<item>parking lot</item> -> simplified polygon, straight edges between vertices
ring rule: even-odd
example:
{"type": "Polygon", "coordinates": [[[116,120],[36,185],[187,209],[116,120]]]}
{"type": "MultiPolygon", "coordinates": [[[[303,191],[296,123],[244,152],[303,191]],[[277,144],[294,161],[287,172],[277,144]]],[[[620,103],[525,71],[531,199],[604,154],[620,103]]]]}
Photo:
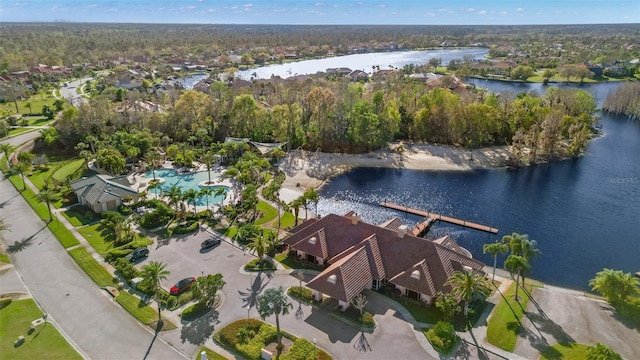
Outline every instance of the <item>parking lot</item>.
{"type": "Polygon", "coordinates": [[[134,263],[139,267],[143,266],[151,261],[158,261],[165,264],[170,273],[163,285],[167,290],[178,281],[187,277],[197,277],[210,274],[222,273],[227,281],[236,274],[240,277],[239,270],[253,257],[225,241],[218,245],[205,249],[201,249],[201,243],[207,239],[219,235],[213,235],[207,231],[201,229],[191,234],[180,235],[164,240],[160,239],[149,247],[149,256],[134,263]]]}

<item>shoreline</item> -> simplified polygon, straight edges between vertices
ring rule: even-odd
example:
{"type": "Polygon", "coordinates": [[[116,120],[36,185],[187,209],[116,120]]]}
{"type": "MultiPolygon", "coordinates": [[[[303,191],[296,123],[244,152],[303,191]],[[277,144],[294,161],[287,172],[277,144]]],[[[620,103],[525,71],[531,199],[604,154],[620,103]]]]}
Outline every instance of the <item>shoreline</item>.
{"type": "Polygon", "coordinates": [[[286,178],[282,185],[281,200],[288,202],[302,195],[305,190],[312,188],[318,190],[332,178],[350,171],[356,168],[383,168],[434,171],[472,171],[478,169],[494,169],[508,167],[508,160],[511,153],[511,146],[498,146],[469,150],[450,146],[422,143],[400,142],[392,142],[386,148],[363,154],[350,154],[313,152],[299,149],[290,151],[280,162],[279,167],[286,174],[286,178]]]}

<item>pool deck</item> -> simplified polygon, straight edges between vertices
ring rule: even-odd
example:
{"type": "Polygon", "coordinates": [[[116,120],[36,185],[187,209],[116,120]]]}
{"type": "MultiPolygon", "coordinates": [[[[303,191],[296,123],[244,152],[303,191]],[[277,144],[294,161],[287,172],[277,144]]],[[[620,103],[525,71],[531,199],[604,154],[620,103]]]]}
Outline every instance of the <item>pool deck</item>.
{"type": "MultiPolygon", "coordinates": [[[[233,179],[222,177],[221,174],[225,169],[218,165],[211,166],[212,178],[212,186],[225,186],[229,188],[226,196],[222,203],[222,205],[227,205],[233,202],[237,197],[241,190],[238,184],[233,179]]],[[[146,176],[146,172],[133,172],[127,176],[132,188],[140,192],[146,191],[149,184],[153,179],[146,176]]],[[[206,165],[196,162],[196,167],[187,172],[182,171],[183,168],[174,166],[170,161],[165,161],[160,169],[168,169],[176,171],[179,174],[183,174],[201,172],[207,172],[206,165]]],[[[152,198],[156,197],[153,190],[149,190],[147,193],[147,198],[152,198]]],[[[207,206],[201,206],[200,205],[196,206],[196,211],[203,211],[207,209],[207,206]]],[[[217,204],[210,204],[210,207],[219,207],[221,204],[215,203],[217,204]]],[[[156,179],[162,179],[162,178],[156,175],[156,179]]],[[[191,203],[188,207],[192,206],[191,203]]]]}

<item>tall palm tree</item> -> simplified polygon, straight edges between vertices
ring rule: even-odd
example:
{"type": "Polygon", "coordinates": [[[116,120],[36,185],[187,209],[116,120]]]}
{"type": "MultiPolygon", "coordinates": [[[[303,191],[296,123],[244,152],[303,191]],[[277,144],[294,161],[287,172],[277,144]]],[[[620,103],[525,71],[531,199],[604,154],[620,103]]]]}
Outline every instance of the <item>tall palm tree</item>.
{"type": "Polygon", "coordinates": [[[201,156],[200,161],[206,165],[208,173],[208,184],[211,184],[211,168],[216,159],[215,155],[211,152],[206,152],[201,156]]]}
{"type": "Polygon", "coordinates": [[[187,203],[192,202],[194,207],[194,217],[197,213],[196,208],[196,201],[198,197],[198,192],[193,189],[189,189],[184,192],[183,193],[183,198],[187,203]]]}
{"type": "Polygon", "coordinates": [[[518,302],[518,290],[521,277],[522,279],[522,285],[524,288],[524,274],[526,271],[530,271],[531,268],[527,259],[521,256],[515,255],[510,255],[506,260],[504,265],[510,272],[512,276],[515,274],[517,275],[516,282],[516,292],[515,297],[518,302]]]}
{"type": "Polygon", "coordinates": [[[4,153],[6,161],[7,161],[7,165],[10,166],[10,159],[9,157],[13,150],[14,150],[14,146],[8,143],[0,143],[0,152],[4,153]]]}
{"type": "Polygon", "coordinates": [[[289,203],[289,207],[293,209],[294,211],[295,222],[294,226],[298,226],[298,217],[300,208],[303,204],[303,198],[302,196],[298,198],[293,200],[289,203]]]}
{"type": "Polygon", "coordinates": [[[483,274],[470,271],[455,271],[445,284],[451,286],[451,294],[464,302],[464,313],[465,319],[468,315],[468,304],[473,298],[473,296],[477,294],[487,298],[491,293],[491,289],[487,279],[485,278],[483,274]]]}
{"type": "Polygon", "coordinates": [[[287,315],[293,306],[289,301],[281,286],[280,288],[268,288],[263,294],[258,297],[258,311],[262,319],[265,319],[274,314],[276,319],[277,341],[277,347],[278,353],[279,355],[283,347],[281,339],[281,333],[279,319],[279,315],[287,315]]]}
{"type": "Polygon", "coordinates": [[[21,176],[23,184],[23,191],[26,190],[26,183],[24,174],[30,169],[30,165],[25,162],[20,161],[16,164],[14,168],[21,176]]]}
{"type": "Polygon", "coordinates": [[[158,192],[157,190],[161,188],[161,183],[158,181],[151,181],[149,184],[147,189],[156,190],[154,191],[157,199],[158,196],[158,192]]]}
{"type": "Polygon", "coordinates": [[[488,244],[484,244],[483,247],[483,253],[488,253],[492,255],[493,255],[494,259],[493,272],[492,277],[492,281],[495,280],[495,271],[497,264],[497,257],[499,254],[503,254],[508,250],[508,246],[506,244],[499,242],[494,242],[496,243],[488,244]]]}
{"type": "Polygon", "coordinates": [[[160,283],[165,280],[171,272],[165,269],[166,265],[161,262],[151,261],[150,263],[142,267],[142,273],[143,281],[150,285],[154,287],[154,295],[156,299],[158,307],[158,321],[162,321],[161,314],[161,308],[158,294],[159,294],[160,283]]]}
{"type": "Polygon", "coordinates": [[[49,217],[49,221],[52,221],[52,218],[51,203],[57,200],[57,193],[51,189],[49,188],[42,188],[39,193],[35,195],[35,198],[40,202],[46,204],[48,211],[49,217]]]}
{"type": "Polygon", "coordinates": [[[157,161],[160,160],[160,156],[159,152],[155,149],[151,149],[153,150],[148,151],[145,156],[145,161],[151,168],[153,176],[153,180],[155,183],[156,179],[155,170],[157,161]]]}
{"type": "Polygon", "coordinates": [[[178,206],[183,196],[181,188],[175,185],[174,185],[167,191],[163,194],[169,198],[169,206],[176,206],[176,211],[180,210],[178,206]]]}
{"type": "Polygon", "coordinates": [[[206,206],[207,212],[209,209],[209,197],[213,194],[214,190],[210,187],[207,186],[200,189],[200,190],[198,193],[198,197],[202,197],[204,196],[206,200],[206,206]]]}
{"type": "Polygon", "coordinates": [[[306,203],[310,202],[315,204],[315,212],[317,216],[317,204],[319,200],[319,194],[315,188],[311,187],[304,192],[305,212],[305,218],[307,218],[307,208],[306,203]]]}

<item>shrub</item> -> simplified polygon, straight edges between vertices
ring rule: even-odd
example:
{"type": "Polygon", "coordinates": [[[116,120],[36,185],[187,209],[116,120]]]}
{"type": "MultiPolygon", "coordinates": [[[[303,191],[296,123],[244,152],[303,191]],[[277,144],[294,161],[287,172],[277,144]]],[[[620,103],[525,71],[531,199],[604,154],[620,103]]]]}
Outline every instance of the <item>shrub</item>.
{"type": "Polygon", "coordinates": [[[124,216],[128,216],[132,214],[133,212],[129,207],[124,205],[120,205],[118,208],[118,212],[124,216]]]}
{"type": "Polygon", "coordinates": [[[182,312],[181,316],[183,320],[187,320],[188,321],[197,317],[205,313],[209,310],[205,305],[204,303],[197,303],[188,307],[182,312]]]}
{"type": "Polygon", "coordinates": [[[172,229],[172,233],[175,234],[182,234],[189,233],[195,231],[198,227],[200,222],[196,221],[190,221],[185,224],[182,224],[177,226],[172,229]]]}
{"type": "Polygon", "coordinates": [[[457,338],[453,325],[449,323],[440,321],[432,328],[428,330],[426,334],[427,338],[430,342],[434,348],[436,350],[441,353],[449,353],[456,342],[457,338]]]}
{"type": "Polygon", "coordinates": [[[246,328],[255,332],[257,332],[262,324],[262,322],[256,319],[249,319],[247,320],[239,320],[232,323],[226,326],[218,332],[219,341],[220,341],[225,345],[234,348],[236,344],[240,342],[238,335],[241,328],[246,328]]]}
{"type": "Polygon", "coordinates": [[[363,326],[367,328],[371,328],[375,327],[375,322],[373,316],[370,312],[365,311],[362,316],[362,320],[363,326]]]}
{"type": "Polygon", "coordinates": [[[131,264],[127,259],[123,258],[118,258],[115,262],[115,269],[128,281],[134,278],[139,276],[139,272],[136,267],[131,264]]]}
{"type": "Polygon", "coordinates": [[[313,301],[311,289],[307,288],[308,287],[292,286],[294,287],[290,287],[287,291],[287,294],[291,296],[308,302],[312,302],[313,301]]]}
{"type": "Polygon", "coordinates": [[[11,304],[12,300],[11,298],[4,298],[0,299],[0,309],[2,309],[7,306],[11,304]]]}
{"type": "Polygon", "coordinates": [[[244,269],[247,271],[265,271],[276,270],[275,264],[271,261],[267,259],[263,259],[257,258],[245,265],[244,269]]]}
{"type": "MultiPolygon", "coordinates": [[[[314,353],[314,344],[303,338],[297,338],[294,343],[287,353],[280,356],[280,360],[292,360],[305,359],[309,359],[312,357],[310,355],[314,353]]],[[[328,360],[332,358],[329,355],[321,349],[315,348],[315,360],[328,360]]]]}

